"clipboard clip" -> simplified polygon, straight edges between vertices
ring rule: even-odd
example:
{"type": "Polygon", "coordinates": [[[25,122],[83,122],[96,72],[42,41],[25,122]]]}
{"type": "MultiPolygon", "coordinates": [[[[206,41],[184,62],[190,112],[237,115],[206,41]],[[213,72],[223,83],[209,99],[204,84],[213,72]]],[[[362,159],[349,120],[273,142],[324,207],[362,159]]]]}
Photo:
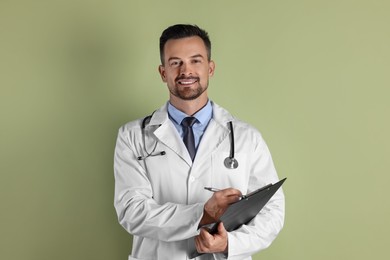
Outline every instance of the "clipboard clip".
{"type": "Polygon", "coordinates": [[[273,184],[269,183],[271,184],[269,184],[265,186],[260,189],[256,190],[245,195],[242,195],[239,200],[247,199],[252,195],[259,192],[270,188],[273,184]]]}

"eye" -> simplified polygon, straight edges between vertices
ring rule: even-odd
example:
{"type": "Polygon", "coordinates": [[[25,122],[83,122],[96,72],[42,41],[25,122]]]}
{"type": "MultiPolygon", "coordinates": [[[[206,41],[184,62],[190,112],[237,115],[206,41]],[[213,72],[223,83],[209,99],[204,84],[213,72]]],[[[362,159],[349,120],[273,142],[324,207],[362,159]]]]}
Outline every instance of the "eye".
{"type": "Polygon", "coordinates": [[[171,60],[173,61],[169,62],[169,66],[172,67],[176,68],[176,67],[180,66],[181,62],[177,60],[171,60]]]}
{"type": "Polygon", "coordinates": [[[199,63],[203,62],[199,59],[195,59],[191,61],[193,62],[191,63],[197,64],[195,63],[199,63]]]}

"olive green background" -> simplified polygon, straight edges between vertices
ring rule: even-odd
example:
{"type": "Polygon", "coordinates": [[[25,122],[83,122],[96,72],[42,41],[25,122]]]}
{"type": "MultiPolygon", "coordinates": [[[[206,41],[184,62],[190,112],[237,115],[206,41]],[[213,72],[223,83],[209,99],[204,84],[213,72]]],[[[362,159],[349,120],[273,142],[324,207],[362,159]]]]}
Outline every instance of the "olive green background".
{"type": "Polygon", "coordinates": [[[210,97],[235,115],[259,128],[270,147],[280,177],[288,177],[284,188],[287,203],[285,227],[270,248],[257,254],[253,259],[317,259],[387,259],[389,255],[390,212],[389,169],[390,139],[389,106],[390,84],[390,2],[385,0],[273,1],[196,1],[54,0],[50,1],[0,0],[0,208],[0,259],[9,260],[90,260],[124,260],[131,250],[131,237],[118,225],[113,205],[113,152],[118,128],[125,123],[148,114],[168,100],[167,91],[156,70],[159,64],[158,39],[162,30],[173,23],[195,23],[209,31],[213,45],[212,56],[218,66],[209,88],[210,97]]]}

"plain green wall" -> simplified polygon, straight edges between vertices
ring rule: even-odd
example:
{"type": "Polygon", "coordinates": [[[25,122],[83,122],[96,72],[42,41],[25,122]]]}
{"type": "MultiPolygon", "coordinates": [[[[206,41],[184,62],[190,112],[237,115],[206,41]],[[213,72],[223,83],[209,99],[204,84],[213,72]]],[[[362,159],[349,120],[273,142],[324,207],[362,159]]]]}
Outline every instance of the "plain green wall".
{"type": "Polygon", "coordinates": [[[390,76],[390,1],[344,1],[264,1],[145,1],[101,0],[14,1],[0,0],[0,7],[0,201],[0,259],[9,260],[27,259],[32,260],[121,260],[126,259],[131,247],[131,237],[118,225],[113,205],[113,152],[118,128],[126,122],[147,115],[167,100],[167,90],[156,72],[159,64],[158,38],[162,30],[173,23],[195,23],[209,31],[213,44],[213,58],[217,65],[216,74],[210,84],[210,95],[213,100],[230,110],[233,114],[259,128],[271,149],[280,177],[289,177],[284,188],[287,204],[285,228],[270,248],[256,255],[255,259],[323,260],[334,259],[385,259],[389,257],[388,248],[390,228],[389,178],[390,130],[389,116],[390,76]]]}

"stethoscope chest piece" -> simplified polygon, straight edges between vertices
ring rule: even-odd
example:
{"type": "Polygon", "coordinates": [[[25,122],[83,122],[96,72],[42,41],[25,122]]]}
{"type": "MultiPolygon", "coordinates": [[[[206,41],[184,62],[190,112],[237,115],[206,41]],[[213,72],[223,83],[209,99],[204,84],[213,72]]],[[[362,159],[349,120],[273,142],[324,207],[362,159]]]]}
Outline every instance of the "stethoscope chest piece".
{"type": "Polygon", "coordinates": [[[235,152],[234,149],[234,137],[233,126],[232,121],[229,122],[230,134],[230,152],[230,156],[225,158],[224,163],[225,167],[228,169],[236,169],[238,166],[238,162],[234,157],[235,152]]]}
{"type": "Polygon", "coordinates": [[[227,157],[224,161],[224,164],[226,168],[231,169],[236,169],[238,166],[238,162],[235,158],[231,157],[227,157]]]}

